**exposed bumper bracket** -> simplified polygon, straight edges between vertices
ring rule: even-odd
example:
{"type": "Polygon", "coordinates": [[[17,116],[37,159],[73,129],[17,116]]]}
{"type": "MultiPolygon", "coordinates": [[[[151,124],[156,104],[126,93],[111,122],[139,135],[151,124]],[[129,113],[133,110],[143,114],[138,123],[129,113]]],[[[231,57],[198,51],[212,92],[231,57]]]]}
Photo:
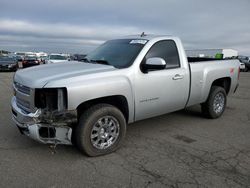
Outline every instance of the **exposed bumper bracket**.
{"type": "Polygon", "coordinates": [[[37,112],[26,114],[16,105],[16,101],[14,96],[11,104],[12,106],[13,114],[12,118],[15,123],[18,127],[21,132],[22,133],[39,142],[46,144],[62,144],[71,145],[72,128],[68,126],[64,125],[56,125],[45,123],[40,122],[40,118],[42,114],[41,108],[36,111],[37,112]]]}

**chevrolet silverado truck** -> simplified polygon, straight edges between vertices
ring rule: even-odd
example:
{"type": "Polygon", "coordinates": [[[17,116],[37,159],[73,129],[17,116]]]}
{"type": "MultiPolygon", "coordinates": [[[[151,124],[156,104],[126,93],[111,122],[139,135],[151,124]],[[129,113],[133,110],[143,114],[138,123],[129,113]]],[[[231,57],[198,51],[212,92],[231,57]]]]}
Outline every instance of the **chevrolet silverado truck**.
{"type": "Polygon", "coordinates": [[[203,114],[209,118],[218,118],[223,114],[227,101],[227,95],[234,93],[237,89],[239,76],[239,60],[219,60],[201,61],[197,59],[187,58],[180,39],[172,36],[134,35],[106,42],[85,57],[84,62],[59,63],[39,66],[17,71],[13,79],[14,94],[11,103],[14,122],[22,133],[37,141],[47,144],[74,144],[81,151],[90,156],[96,156],[105,154],[115,151],[121,144],[125,137],[127,124],[179,110],[200,103],[203,114]]]}

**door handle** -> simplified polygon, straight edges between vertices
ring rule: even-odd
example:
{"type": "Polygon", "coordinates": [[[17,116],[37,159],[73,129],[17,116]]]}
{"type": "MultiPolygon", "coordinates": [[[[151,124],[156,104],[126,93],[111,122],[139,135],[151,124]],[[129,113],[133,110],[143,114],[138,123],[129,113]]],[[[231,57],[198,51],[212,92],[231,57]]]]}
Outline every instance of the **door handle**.
{"type": "Polygon", "coordinates": [[[176,80],[183,79],[185,77],[183,75],[177,74],[171,79],[176,80]]]}

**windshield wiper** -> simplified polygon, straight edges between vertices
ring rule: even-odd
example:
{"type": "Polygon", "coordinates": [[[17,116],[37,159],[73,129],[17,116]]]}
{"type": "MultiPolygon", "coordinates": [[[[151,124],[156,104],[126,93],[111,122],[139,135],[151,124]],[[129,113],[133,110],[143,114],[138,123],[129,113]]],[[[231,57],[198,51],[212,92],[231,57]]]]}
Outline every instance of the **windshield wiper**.
{"type": "Polygon", "coordinates": [[[104,60],[90,60],[90,62],[98,63],[99,64],[110,65],[108,61],[104,60]]]}
{"type": "Polygon", "coordinates": [[[99,64],[110,65],[108,61],[104,60],[93,59],[89,59],[85,57],[86,58],[81,59],[84,61],[82,62],[91,63],[95,63],[99,64]]]}

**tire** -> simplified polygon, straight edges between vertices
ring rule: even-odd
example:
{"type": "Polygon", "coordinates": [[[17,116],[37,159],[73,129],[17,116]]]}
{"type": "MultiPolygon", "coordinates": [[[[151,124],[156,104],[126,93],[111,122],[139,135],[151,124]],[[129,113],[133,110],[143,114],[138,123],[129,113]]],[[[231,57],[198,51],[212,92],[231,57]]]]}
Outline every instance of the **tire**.
{"type": "Polygon", "coordinates": [[[75,135],[76,144],[79,150],[89,156],[95,156],[104,155],[112,152],[118,149],[125,137],[126,133],[126,121],[121,111],[117,108],[111,105],[107,104],[98,104],[91,107],[84,112],[80,117],[78,125],[76,126],[75,135]]]}
{"type": "Polygon", "coordinates": [[[224,88],[217,86],[212,86],[208,97],[207,101],[201,105],[202,112],[205,116],[206,117],[211,119],[215,119],[220,117],[223,113],[226,107],[227,97],[226,93],[224,88]]]}
{"type": "Polygon", "coordinates": [[[245,67],[244,72],[248,72],[248,67],[245,67]]]}

